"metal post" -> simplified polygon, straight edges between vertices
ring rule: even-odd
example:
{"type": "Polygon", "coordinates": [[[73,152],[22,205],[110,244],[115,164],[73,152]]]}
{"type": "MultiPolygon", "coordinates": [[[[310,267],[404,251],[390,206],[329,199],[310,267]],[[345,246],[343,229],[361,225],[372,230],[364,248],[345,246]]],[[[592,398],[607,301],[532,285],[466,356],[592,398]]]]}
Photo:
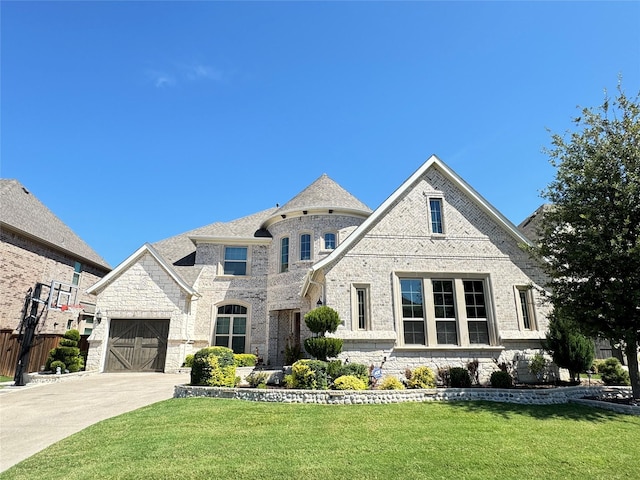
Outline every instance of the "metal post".
{"type": "Polygon", "coordinates": [[[30,353],[38,321],[38,311],[42,287],[42,283],[37,283],[33,291],[29,290],[25,300],[25,305],[21,327],[20,338],[20,352],[17,363],[14,378],[14,385],[19,386],[25,386],[24,375],[26,369],[28,368],[30,353]]]}

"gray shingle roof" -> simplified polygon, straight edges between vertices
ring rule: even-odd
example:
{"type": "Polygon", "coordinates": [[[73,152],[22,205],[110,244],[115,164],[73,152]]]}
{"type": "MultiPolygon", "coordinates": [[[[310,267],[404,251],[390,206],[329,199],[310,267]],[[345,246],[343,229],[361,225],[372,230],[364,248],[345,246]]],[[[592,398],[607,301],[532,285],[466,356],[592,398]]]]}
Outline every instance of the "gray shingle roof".
{"type": "Polygon", "coordinates": [[[370,208],[348,192],[324,173],[319,178],[288,202],[278,209],[275,213],[277,215],[285,214],[294,211],[309,209],[325,208],[330,209],[341,209],[361,211],[367,214],[373,212],[370,208]]]}
{"type": "Polygon", "coordinates": [[[14,179],[0,179],[0,225],[5,228],[11,229],[57,249],[63,251],[80,260],[88,261],[107,270],[111,270],[110,265],[65,224],[19,182],[14,179]]]}

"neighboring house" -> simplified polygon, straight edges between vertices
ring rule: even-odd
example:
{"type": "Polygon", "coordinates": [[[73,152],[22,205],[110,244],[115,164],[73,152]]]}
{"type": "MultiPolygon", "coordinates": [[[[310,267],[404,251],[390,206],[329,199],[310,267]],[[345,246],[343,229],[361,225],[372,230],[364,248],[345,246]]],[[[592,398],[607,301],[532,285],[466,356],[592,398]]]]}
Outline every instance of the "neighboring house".
{"type": "Polygon", "coordinates": [[[0,329],[15,332],[19,329],[28,290],[38,283],[47,285],[42,290],[41,298],[45,300],[53,286],[53,292],[45,308],[36,332],[40,334],[62,334],[70,328],[78,329],[81,334],[90,334],[94,325],[95,295],[86,293],[86,289],[106,275],[111,269],[107,263],[17,180],[0,179],[0,289],[0,329]]]}
{"type": "Polygon", "coordinates": [[[98,295],[97,307],[103,321],[92,333],[87,368],[108,371],[131,370],[176,371],[187,355],[207,345],[227,345],[236,351],[256,353],[268,366],[283,366],[287,347],[300,345],[310,334],[303,321],[304,314],[321,303],[338,311],[343,323],[334,335],[345,340],[341,359],[380,366],[388,373],[402,374],[408,366],[464,366],[477,359],[483,381],[504,362],[526,374],[526,356],[539,349],[547,324],[545,307],[539,301],[544,275],[519,245],[530,242],[521,232],[444,163],[433,155],[374,212],[324,174],[285,205],[226,223],[216,223],[152,244],[145,244],[88,291],[98,295]]]}

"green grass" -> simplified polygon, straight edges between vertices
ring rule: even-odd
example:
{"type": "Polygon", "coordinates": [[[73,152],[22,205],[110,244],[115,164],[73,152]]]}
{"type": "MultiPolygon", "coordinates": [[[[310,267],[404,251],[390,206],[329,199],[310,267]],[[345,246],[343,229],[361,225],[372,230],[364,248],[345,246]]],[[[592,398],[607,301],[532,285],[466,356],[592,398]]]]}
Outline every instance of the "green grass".
{"type": "Polygon", "coordinates": [[[386,405],[336,406],[258,403],[200,398],[167,400],[96,424],[52,446],[0,475],[1,479],[205,479],[496,479],[552,479],[631,478],[640,471],[640,417],[621,415],[576,405],[532,406],[483,402],[437,403],[410,403],[386,405]]]}
{"type": "Polygon", "coordinates": [[[13,381],[13,377],[3,376],[5,375],[0,375],[0,383],[5,382],[13,381]]]}

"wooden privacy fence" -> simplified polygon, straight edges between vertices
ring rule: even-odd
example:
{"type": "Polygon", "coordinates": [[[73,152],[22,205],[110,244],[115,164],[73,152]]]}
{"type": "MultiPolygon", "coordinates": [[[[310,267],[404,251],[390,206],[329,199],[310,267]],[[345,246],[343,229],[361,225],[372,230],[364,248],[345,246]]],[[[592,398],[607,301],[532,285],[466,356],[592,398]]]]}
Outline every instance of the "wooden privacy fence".
{"type": "MultiPolygon", "coordinates": [[[[12,330],[0,330],[0,375],[13,377],[20,350],[20,345],[18,335],[12,330]]],[[[46,362],[50,350],[58,346],[62,335],[58,334],[40,334],[35,337],[30,353],[29,364],[25,372],[37,372],[46,362]]],[[[88,335],[82,335],[79,344],[80,350],[86,358],[86,353],[88,350],[88,335]]]]}

